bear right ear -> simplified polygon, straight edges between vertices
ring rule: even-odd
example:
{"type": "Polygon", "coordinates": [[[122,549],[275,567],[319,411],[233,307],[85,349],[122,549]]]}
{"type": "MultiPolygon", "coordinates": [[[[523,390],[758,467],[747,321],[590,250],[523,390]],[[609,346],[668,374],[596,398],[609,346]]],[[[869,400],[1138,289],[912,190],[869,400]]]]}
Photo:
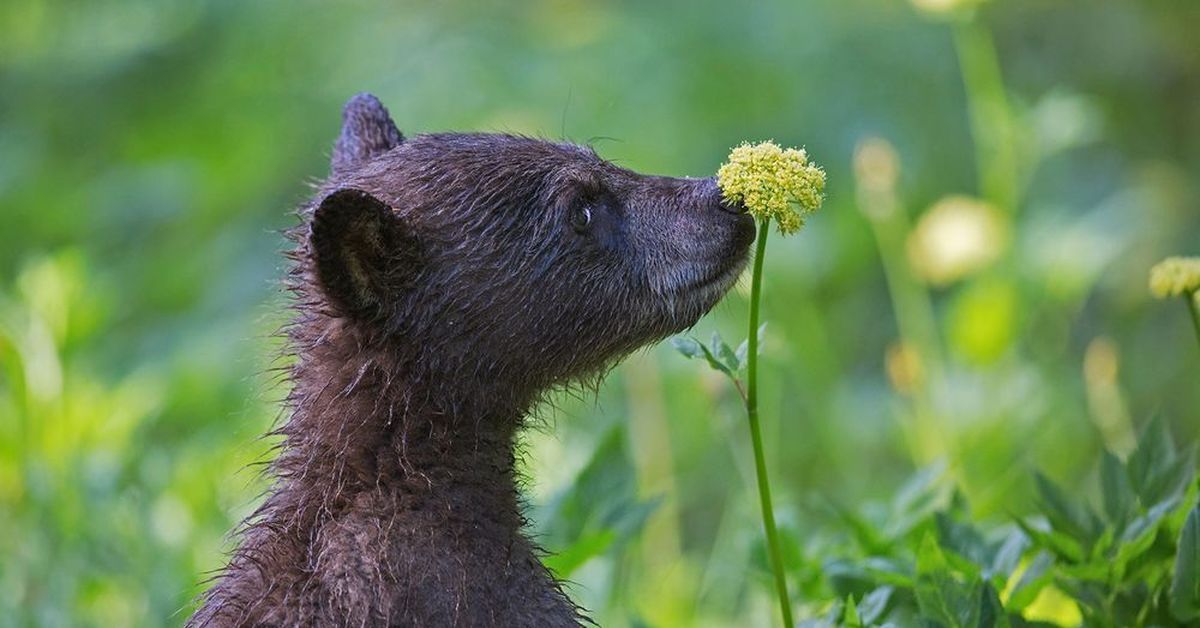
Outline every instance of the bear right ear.
{"type": "Polygon", "coordinates": [[[311,223],[309,239],[317,280],[328,299],[345,314],[372,317],[383,312],[396,295],[411,285],[420,267],[418,243],[408,227],[389,206],[367,192],[351,188],[342,188],[325,197],[315,211],[311,223]]]}
{"type": "Polygon", "coordinates": [[[342,109],[343,126],[334,147],[331,162],[331,173],[336,176],[352,170],[399,145],[404,141],[403,136],[391,118],[387,110],[376,97],[368,93],[360,93],[351,98],[342,109]]]}

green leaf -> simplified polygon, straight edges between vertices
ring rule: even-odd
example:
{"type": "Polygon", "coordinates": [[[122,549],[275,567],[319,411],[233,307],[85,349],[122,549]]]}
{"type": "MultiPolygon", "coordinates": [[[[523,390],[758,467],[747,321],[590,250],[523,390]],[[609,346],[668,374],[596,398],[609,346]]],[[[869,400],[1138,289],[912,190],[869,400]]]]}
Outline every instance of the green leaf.
{"type": "Polygon", "coordinates": [[[1115,530],[1112,526],[1105,526],[1103,531],[1092,547],[1090,553],[1085,558],[1085,560],[1092,561],[1103,561],[1112,554],[1112,551],[1117,541],[1115,530]]]}
{"type": "Polygon", "coordinates": [[[1023,556],[1030,546],[1029,538],[1016,527],[1006,537],[997,549],[987,570],[985,575],[990,578],[996,577],[1007,579],[1018,567],[1023,556]]]}
{"type": "Polygon", "coordinates": [[[1121,542],[1117,549],[1116,555],[1111,562],[1114,568],[1120,573],[1124,573],[1126,566],[1152,547],[1159,532],[1166,521],[1166,517],[1179,503],[1167,501],[1157,504],[1146,515],[1136,518],[1129,524],[1121,538],[1121,542]]]}
{"type": "Polygon", "coordinates": [[[1060,558],[1072,563],[1083,561],[1084,554],[1080,545],[1075,539],[1054,530],[1043,530],[1020,519],[1014,521],[1022,530],[1028,536],[1039,546],[1050,551],[1060,558]]]}
{"type": "Polygon", "coordinates": [[[1088,582],[1105,584],[1117,577],[1116,570],[1112,564],[1102,560],[1071,564],[1061,564],[1056,568],[1060,576],[1065,576],[1083,582],[1088,582]]]}
{"type": "Polygon", "coordinates": [[[873,590],[864,597],[858,606],[857,611],[861,620],[864,625],[872,625],[877,623],[883,618],[895,589],[891,586],[882,586],[873,590]]]}
{"type": "Polygon", "coordinates": [[[979,585],[979,603],[975,625],[979,628],[1009,628],[1010,623],[995,588],[989,583],[985,581],[979,585]]]}
{"type": "Polygon", "coordinates": [[[703,355],[709,366],[715,370],[719,371],[731,378],[735,378],[735,371],[721,361],[708,346],[701,344],[700,347],[702,351],[703,355]]]}
{"type": "Polygon", "coordinates": [[[742,363],[738,358],[733,350],[722,338],[719,333],[714,331],[711,340],[710,351],[714,356],[726,369],[731,375],[735,374],[742,369],[742,363]]]}
{"type": "Polygon", "coordinates": [[[725,342],[721,340],[721,336],[714,331],[713,336],[712,347],[708,347],[693,337],[679,336],[671,338],[671,346],[685,358],[692,359],[703,358],[713,370],[723,372],[729,379],[737,379],[737,373],[740,368],[739,361],[725,342]]]}
{"type": "Polygon", "coordinates": [[[863,624],[860,618],[852,596],[847,596],[842,617],[842,625],[846,628],[862,628],[863,624]]]}
{"type": "Polygon", "coordinates": [[[956,578],[949,564],[932,534],[926,534],[919,548],[917,558],[917,578],[915,593],[921,613],[927,618],[953,628],[973,627],[978,614],[978,602],[974,591],[956,578]]]}
{"type": "Polygon", "coordinates": [[[1030,562],[1009,594],[1008,603],[1009,608],[1016,612],[1020,612],[1033,603],[1043,588],[1052,581],[1053,575],[1050,569],[1054,563],[1053,557],[1050,553],[1042,551],[1030,562]]]}
{"type": "Polygon", "coordinates": [[[1197,504],[1188,515],[1179,539],[1170,594],[1171,611],[1175,618],[1182,622],[1191,622],[1200,620],[1200,504],[1197,504]]]}
{"type": "Polygon", "coordinates": [[[874,557],[857,562],[840,559],[826,561],[822,567],[822,576],[828,580],[834,591],[840,595],[866,590],[874,587],[889,586],[900,588],[910,588],[914,586],[914,577],[912,567],[893,559],[874,557]]]}
{"type": "Polygon", "coordinates": [[[1167,502],[1176,502],[1184,496],[1195,475],[1195,448],[1191,447],[1185,454],[1178,456],[1169,464],[1165,465],[1151,478],[1150,482],[1145,488],[1145,498],[1143,502],[1143,507],[1152,508],[1156,505],[1167,502]]]}
{"type": "Polygon", "coordinates": [[[930,520],[938,509],[945,507],[948,497],[948,492],[944,480],[946,469],[945,460],[939,460],[919,470],[901,487],[893,499],[889,521],[884,533],[888,539],[898,539],[930,520]]]}
{"type": "Polygon", "coordinates": [[[544,558],[544,564],[560,579],[569,578],[574,571],[589,560],[606,552],[618,538],[616,532],[611,529],[603,529],[585,534],[565,549],[555,554],[549,555],[544,558]]]}
{"type": "Polygon", "coordinates": [[[1117,457],[1106,449],[1102,454],[1100,473],[1101,480],[1103,507],[1107,520],[1118,532],[1122,531],[1128,519],[1136,504],[1136,498],[1129,480],[1125,467],[1117,457]]]}
{"type": "Polygon", "coordinates": [[[849,508],[844,507],[831,501],[830,505],[843,524],[853,534],[853,538],[864,554],[884,554],[889,552],[891,544],[888,538],[875,528],[873,524],[857,512],[849,508]]]}
{"type": "MultiPolygon", "coordinates": [[[[747,365],[749,342],[749,338],[740,343],[735,352],[739,364],[743,366],[747,365]]],[[[763,340],[768,323],[764,321],[759,327],[757,331],[758,343],[758,351],[761,355],[763,344],[763,340]]]]}
{"type": "MultiPolygon", "coordinates": [[[[736,379],[737,368],[726,363],[718,357],[713,348],[704,345],[694,338],[677,336],[671,339],[673,347],[681,354],[690,359],[703,358],[711,368],[723,373],[732,379],[736,379]]],[[[721,345],[728,349],[715,332],[712,341],[719,352],[721,345]]]]}
{"type": "Polygon", "coordinates": [[[936,527],[939,541],[942,547],[955,553],[973,563],[971,567],[972,571],[977,572],[987,568],[991,562],[992,550],[980,532],[971,525],[957,521],[948,515],[939,512],[935,515],[936,527]]]}
{"type": "Polygon", "coordinates": [[[1039,472],[1035,476],[1041,509],[1053,528],[1070,536],[1079,544],[1084,554],[1088,553],[1103,531],[1103,526],[1096,514],[1086,504],[1071,498],[1055,483],[1039,472]]]}
{"type": "Polygon", "coordinates": [[[1137,447],[1126,462],[1131,485],[1146,507],[1159,500],[1154,496],[1156,480],[1176,461],[1175,448],[1169,430],[1160,416],[1155,416],[1139,436],[1137,447]]]}
{"type": "Polygon", "coordinates": [[[685,357],[691,359],[702,357],[703,353],[702,348],[699,342],[693,338],[682,336],[671,337],[671,345],[681,354],[685,357]]]}

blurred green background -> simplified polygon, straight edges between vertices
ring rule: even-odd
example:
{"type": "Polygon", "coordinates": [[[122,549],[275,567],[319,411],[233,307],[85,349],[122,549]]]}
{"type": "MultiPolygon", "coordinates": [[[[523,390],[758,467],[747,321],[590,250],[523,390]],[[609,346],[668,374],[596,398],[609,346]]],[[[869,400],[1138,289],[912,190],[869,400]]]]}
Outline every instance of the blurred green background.
{"type": "MultiPolygon", "coordinates": [[[[885,500],[913,470],[941,459],[982,519],[1028,509],[1034,468],[1085,492],[1100,448],[1126,452],[1138,427],[1160,413],[1182,443],[1197,440],[1200,360],[1184,307],[1150,300],[1146,270],[1163,255],[1200,253],[1200,3],[1171,0],[997,0],[974,7],[955,0],[828,0],[742,3],[566,1],[465,3],[8,0],[0,5],[0,626],[178,625],[231,544],[225,533],[254,506],[264,484],[257,469],[271,443],[258,438],[276,418],[284,386],[267,373],[281,347],[272,332],[289,317],[279,281],[289,212],[324,174],[342,103],[359,90],[378,94],[406,134],[438,130],[510,131],[593,143],[602,156],[643,172],[708,176],[741,139],[769,139],[805,147],[829,172],[827,204],[799,236],[771,243],[766,272],[763,408],[779,518],[796,540],[836,526],[827,512],[885,500]]],[[[604,625],[768,625],[775,612],[765,569],[748,437],[737,397],[720,377],[661,346],[630,358],[593,398],[563,398],[526,437],[529,503],[538,534],[572,581],[571,592],[604,625]]],[[[818,548],[801,540],[790,558],[798,602],[820,593],[818,548]]],[[[735,292],[694,330],[741,340],[746,300],[735,292]]]]}

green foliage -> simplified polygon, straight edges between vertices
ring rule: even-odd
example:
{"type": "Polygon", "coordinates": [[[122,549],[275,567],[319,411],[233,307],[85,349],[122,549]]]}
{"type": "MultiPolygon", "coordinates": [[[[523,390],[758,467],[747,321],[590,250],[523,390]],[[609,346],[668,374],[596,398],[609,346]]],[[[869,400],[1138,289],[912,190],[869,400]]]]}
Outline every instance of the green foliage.
{"type": "Polygon", "coordinates": [[[133,369],[112,370],[90,347],[102,343],[115,309],[108,284],[90,275],[81,255],[69,252],[29,263],[18,274],[13,292],[0,295],[0,505],[0,581],[8,588],[0,595],[1,625],[63,626],[92,624],[138,625],[147,617],[171,617],[197,589],[197,574],[217,568],[221,559],[220,531],[245,514],[259,488],[252,472],[227,485],[214,485],[211,475],[215,469],[234,471],[255,461],[263,446],[244,439],[267,426],[264,420],[251,421],[255,428],[229,434],[187,429],[187,422],[212,416],[239,416],[249,408],[264,418],[271,416],[269,408],[254,402],[250,381],[233,387],[219,376],[226,365],[199,357],[188,364],[172,364],[165,355],[133,369]]]}
{"type": "Polygon", "coordinates": [[[838,510],[839,529],[847,533],[840,543],[825,544],[805,560],[822,561],[823,580],[814,586],[833,596],[826,609],[807,625],[875,626],[916,625],[961,628],[1019,627],[1081,619],[1088,626],[1188,626],[1197,620],[1196,589],[1200,571],[1197,555],[1198,511],[1193,450],[1178,452],[1161,421],[1147,427],[1138,446],[1124,462],[1106,451],[1100,466],[1101,509],[1056,485],[1042,474],[1035,474],[1038,497],[1036,512],[1000,526],[973,519],[960,492],[950,488],[941,466],[926,468],[911,479],[901,497],[873,517],[838,510]],[[1059,599],[1049,604],[1047,594],[1059,599]]]}
{"type": "Polygon", "coordinates": [[[1200,620],[1200,503],[1189,512],[1179,540],[1170,595],[1171,611],[1175,618],[1183,622],[1200,620]]]}
{"type": "Polygon", "coordinates": [[[587,465],[564,491],[546,503],[537,520],[543,522],[538,537],[560,549],[546,558],[546,564],[558,577],[566,579],[586,561],[606,553],[615,546],[636,536],[661,501],[657,498],[641,500],[636,497],[636,475],[625,453],[624,431],[614,428],[601,440],[587,465]]]}
{"type": "MultiPolygon", "coordinates": [[[[677,352],[689,359],[703,359],[712,369],[725,375],[735,384],[740,385],[747,366],[749,340],[743,340],[736,349],[731,348],[724,340],[719,332],[713,332],[710,342],[706,345],[695,338],[684,336],[673,337],[670,342],[677,352]]],[[[768,324],[764,321],[757,330],[761,342],[768,324]]]]}

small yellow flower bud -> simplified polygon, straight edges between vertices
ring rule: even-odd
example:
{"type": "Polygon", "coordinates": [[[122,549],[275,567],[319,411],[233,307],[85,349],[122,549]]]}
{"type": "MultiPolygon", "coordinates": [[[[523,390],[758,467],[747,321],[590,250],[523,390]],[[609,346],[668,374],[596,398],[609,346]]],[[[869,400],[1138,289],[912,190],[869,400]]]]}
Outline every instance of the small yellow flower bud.
{"type": "Polygon", "coordinates": [[[1200,257],[1170,257],[1151,268],[1149,285],[1152,293],[1159,298],[1163,298],[1186,295],[1200,291],[1200,257]]]}
{"type": "Polygon", "coordinates": [[[787,235],[803,227],[805,215],[819,209],[823,198],[825,174],[821,168],[809,162],[803,149],[784,149],[773,142],[768,141],[757,144],[744,143],[732,150],[727,162],[720,167],[717,174],[718,185],[727,201],[743,203],[748,211],[757,218],[775,220],[781,233],[787,235]]]}

